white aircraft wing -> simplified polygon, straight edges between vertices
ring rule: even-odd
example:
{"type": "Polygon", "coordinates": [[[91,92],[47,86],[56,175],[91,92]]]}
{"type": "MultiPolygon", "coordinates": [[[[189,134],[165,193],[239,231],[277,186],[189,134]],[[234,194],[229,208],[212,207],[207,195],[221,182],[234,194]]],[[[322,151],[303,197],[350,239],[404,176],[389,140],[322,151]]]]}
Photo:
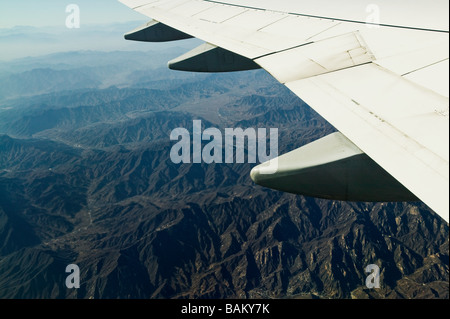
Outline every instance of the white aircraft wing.
{"type": "MultiPolygon", "coordinates": [[[[417,198],[421,200],[448,222],[449,216],[449,2],[445,0],[424,1],[390,0],[367,1],[363,0],[276,0],[229,0],[219,1],[197,0],[120,0],[125,5],[153,19],[150,23],[127,34],[126,38],[144,41],[166,41],[194,37],[204,40],[206,44],[169,63],[172,69],[212,72],[233,71],[262,67],[291,90],[336,128],[344,137],[326,139],[318,149],[329,149],[333,153],[328,162],[320,151],[307,150],[279,157],[279,171],[275,174],[265,174],[261,166],[252,171],[252,178],[263,185],[296,193],[313,194],[326,198],[341,198],[330,190],[322,191],[318,189],[304,191],[297,189],[298,179],[306,169],[311,178],[312,168],[322,167],[326,173],[322,178],[341,170],[347,184],[351,179],[361,188],[370,186],[365,173],[377,170],[373,163],[367,166],[370,158],[417,198]],[[354,166],[366,166],[357,171],[354,166]],[[348,174],[360,175],[349,179],[348,174]],[[337,165],[326,166],[331,162],[337,165]]],[[[353,196],[349,190],[346,199],[373,199],[357,190],[353,196]]]]}

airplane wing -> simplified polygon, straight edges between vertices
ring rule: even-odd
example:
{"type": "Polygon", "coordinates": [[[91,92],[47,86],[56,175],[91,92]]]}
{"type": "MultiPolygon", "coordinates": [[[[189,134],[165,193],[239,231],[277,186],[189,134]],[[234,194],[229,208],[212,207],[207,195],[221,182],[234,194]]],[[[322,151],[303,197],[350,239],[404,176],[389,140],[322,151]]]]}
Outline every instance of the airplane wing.
{"type": "Polygon", "coordinates": [[[251,173],[252,179],[259,184],[289,192],[327,198],[364,201],[421,200],[448,222],[449,218],[449,21],[447,0],[424,1],[390,0],[367,1],[363,0],[275,0],[119,0],[126,5],[154,20],[124,36],[128,39],[143,41],[170,41],[194,37],[203,40],[205,44],[170,62],[168,67],[179,70],[206,72],[223,72],[263,68],[297,95],[336,128],[340,132],[270,161],[277,166],[275,170],[268,169],[267,163],[257,166],[251,173]]]}

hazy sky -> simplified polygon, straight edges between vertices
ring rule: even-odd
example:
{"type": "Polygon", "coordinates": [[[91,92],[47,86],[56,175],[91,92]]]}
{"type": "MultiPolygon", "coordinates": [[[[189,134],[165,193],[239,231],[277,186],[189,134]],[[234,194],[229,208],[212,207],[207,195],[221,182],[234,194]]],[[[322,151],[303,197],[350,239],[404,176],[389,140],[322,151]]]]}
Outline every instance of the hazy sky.
{"type": "Polygon", "coordinates": [[[66,7],[71,4],[76,4],[80,10],[80,18],[81,26],[84,24],[105,24],[115,22],[122,22],[146,19],[143,15],[137,13],[116,0],[15,0],[0,0],[0,28],[8,28],[16,26],[65,26],[66,17],[69,15],[66,11],[66,7]]]}
{"type": "Polygon", "coordinates": [[[163,49],[169,46],[179,46],[184,44],[179,42],[164,44],[147,43],[124,40],[123,34],[150,20],[150,18],[136,12],[116,0],[0,0],[0,62],[24,57],[44,55],[59,52],[91,50],[103,51],[126,50],[156,50],[163,49]],[[66,7],[74,3],[79,8],[80,28],[67,28],[66,21],[75,21],[69,17],[74,13],[66,11],[66,7]]]}

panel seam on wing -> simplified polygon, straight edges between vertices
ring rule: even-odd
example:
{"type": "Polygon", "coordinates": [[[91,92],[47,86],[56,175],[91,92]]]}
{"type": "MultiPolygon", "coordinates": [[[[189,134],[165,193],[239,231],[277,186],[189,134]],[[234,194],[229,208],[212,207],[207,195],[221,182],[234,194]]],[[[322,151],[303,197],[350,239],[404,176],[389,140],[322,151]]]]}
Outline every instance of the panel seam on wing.
{"type": "MultiPolygon", "coordinates": [[[[358,108],[364,109],[365,113],[376,119],[384,125],[389,125],[390,128],[399,134],[403,138],[405,138],[417,145],[418,149],[423,149],[432,154],[438,159],[439,159],[448,166],[449,162],[441,156],[414,139],[409,137],[409,135],[395,127],[390,122],[383,118],[379,116],[373,112],[363,104],[356,101],[333,85],[328,81],[320,79],[323,83],[336,92],[337,92],[342,96],[356,104],[358,108]]],[[[343,106],[346,109],[354,114],[369,125],[374,129],[383,135],[386,136],[383,130],[369,122],[363,117],[362,118],[360,114],[356,113],[354,109],[343,106]]],[[[439,175],[447,179],[448,181],[448,176],[444,171],[444,173],[437,170],[436,167],[426,162],[420,157],[415,156],[415,158],[422,162],[428,167],[439,175]]],[[[409,153],[413,155],[409,150],[400,143],[395,142],[398,146],[404,149],[409,153]]],[[[326,94],[332,98],[332,95],[326,90],[320,89],[325,94],[326,94]]],[[[319,88],[321,87],[315,83],[315,81],[309,82],[319,88]]],[[[306,80],[304,79],[300,80],[297,81],[306,80]]],[[[318,75],[317,78],[321,75],[318,75]]],[[[358,67],[362,65],[358,65],[358,67]]]]}

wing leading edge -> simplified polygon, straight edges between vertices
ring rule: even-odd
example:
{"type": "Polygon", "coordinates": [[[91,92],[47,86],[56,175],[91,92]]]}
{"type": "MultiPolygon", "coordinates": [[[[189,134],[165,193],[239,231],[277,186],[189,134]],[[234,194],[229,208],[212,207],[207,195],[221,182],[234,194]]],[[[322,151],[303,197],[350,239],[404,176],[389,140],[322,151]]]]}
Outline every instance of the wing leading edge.
{"type": "MultiPolygon", "coordinates": [[[[380,168],[385,171],[386,178],[379,186],[380,191],[384,184],[398,200],[420,199],[448,222],[449,218],[449,166],[448,39],[448,1],[437,0],[432,7],[425,1],[415,1],[410,15],[405,16],[399,10],[403,5],[413,5],[404,1],[380,1],[380,20],[374,25],[363,18],[368,14],[357,0],[329,1],[323,0],[317,2],[284,0],[275,2],[266,0],[255,1],[159,0],[119,0],[126,5],[156,21],[136,30],[138,40],[148,41],[149,34],[158,41],[169,41],[193,36],[208,43],[169,64],[175,69],[208,72],[227,72],[262,67],[290,89],[341,132],[342,136],[338,145],[353,145],[359,151],[351,156],[352,162],[380,168]],[[345,11],[335,8],[337,2],[345,11]]],[[[270,177],[264,173],[264,163],[252,170],[252,179],[266,186],[279,189],[272,181],[289,180],[293,187],[282,190],[312,195],[303,188],[297,189],[293,177],[306,170],[299,154],[279,158],[286,165],[270,177]]],[[[349,192],[339,196],[328,196],[329,191],[319,187],[311,194],[318,197],[354,200],[373,200],[368,194],[363,198],[351,196],[349,192]]],[[[368,170],[356,170],[349,168],[343,176],[356,175],[344,180],[343,188],[362,180],[368,170]]],[[[321,159],[309,162],[307,173],[312,172],[311,167],[324,167],[321,159]]],[[[344,167],[341,158],[327,167],[344,167]]],[[[390,202],[393,196],[384,196],[390,202]]],[[[133,39],[133,33],[126,36],[133,39]]]]}

